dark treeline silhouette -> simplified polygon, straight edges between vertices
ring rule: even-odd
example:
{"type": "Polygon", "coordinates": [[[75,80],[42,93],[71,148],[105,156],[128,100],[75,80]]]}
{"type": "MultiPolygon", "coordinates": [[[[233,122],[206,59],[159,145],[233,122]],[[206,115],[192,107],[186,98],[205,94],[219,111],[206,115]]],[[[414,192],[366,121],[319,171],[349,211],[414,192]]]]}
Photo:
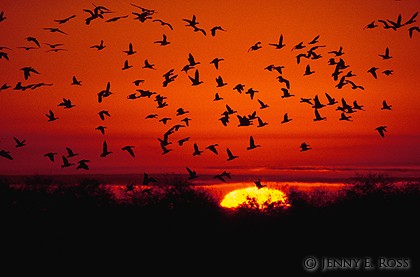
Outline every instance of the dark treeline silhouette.
{"type": "Polygon", "coordinates": [[[416,220],[420,205],[420,181],[410,181],[400,184],[390,177],[372,174],[365,176],[357,176],[342,189],[335,191],[326,190],[321,188],[307,191],[291,187],[284,187],[291,206],[287,208],[276,203],[259,204],[255,199],[250,199],[235,209],[224,209],[210,193],[193,185],[185,176],[168,175],[157,184],[146,186],[139,184],[129,184],[119,187],[121,197],[117,198],[109,186],[96,179],[82,178],[76,184],[62,183],[43,176],[30,176],[19,184],[6,177],[0,178],[0,206],[6,247],[1,251],[6,251],[9,258],[19,260],[26,258],[30,260],[49,259],[69,267],[72,257],[91,265],[89,261],[108,261],[133,271],[140,263],[172,264],[187,274],[197,268],[209,268],[219,273],[225,270],[248,273],[258,269],[259,272],[297,273],[304,272],[301,261],[307,255],[338,257],[375,257],[387,256],[410,257],[415,271],[419,243],[416,225],[416,220]],[[39,251],[44,251],[43,258],[38,257],[39,251]]]}

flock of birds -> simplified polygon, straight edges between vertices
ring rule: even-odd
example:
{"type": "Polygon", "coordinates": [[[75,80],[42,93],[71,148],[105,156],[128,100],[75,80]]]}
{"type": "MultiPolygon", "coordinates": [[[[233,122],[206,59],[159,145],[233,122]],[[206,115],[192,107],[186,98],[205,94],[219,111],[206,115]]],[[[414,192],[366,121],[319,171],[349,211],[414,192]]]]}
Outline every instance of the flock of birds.
{"type": "MultiPolygon", "coordinates": [[[[329,106],[335,106],[340,115],[338,119],[342,121],[352,121],[351,114],[360,111],[364,111],[364,107],[355,100],[351,103],[343,98],[339,101],[325,92],[326,103],[318,94],[311,98],[300,97],[300,103],[313,109],[313,122],[327,120],[322,114],[322,108],[329,106]]],[[[341,46],[339,49],[328,51],[329,58],[328,63],[332,68],[331,76],[336,83],[335,88],[340,89],[348,86],[354,90],[364,90],[363,86],[355,82],[352,77],[356,76],[349,67],[343,58],[344,50],[341,46]]],[[[238,127],[255,125],[260,128],[268,124],[255,111],[250,114],[240,114],[227,103],[219,119],[223,127],[232,123],[231,119],[235,114],[238,121],[238,127]]],[[[296,63],[300,64],[304,60],[317,60],[323,56],[317,51],[327,46],[319,43],[320,35],[316,35],[311,41],[306,42],[302,41],[291,47],[291,52],[296,53],[296,63]]],[[[415,31],[420,32],[419,26],[414,26],[418,12],[404,22],[400,13],[396,20],[376,20],[366,25],[363,29],[374,29],[382,25],[384,29],[400,30],[404,27],[408,27],[409,38],[413,37],[415,31]]],[[[182,117],[180,124],[176,124],[171,127],[158,139],[163,156],[172,151],[170,136],[181,129],[188,127],[191,120],[187,115],[189,111],[184,108],[177,108],[176,117],[182,117]]],[[[113,11],[105,6],[93,5],[93,9],[83,9],[87,16],[83,19],[86,25],[92,25],[93,21],[104,21],[108,23],[128,19],[129,15],[116,16],[112,17],[113,11]]],[[[134,8],[132,19],[142,23],[150,21],[155,22],[172,31],[175,29],[172,24],[156,17],[156,11],[133,4],[130,5],[134,8]]],[[[263,69],[277,74],[276,80],[281,84],[281,98],[296,97],[291,91],[291,83],[283,73],[284,66],[271,64],[263,69]]],[[[198,86],[203,84],[198,67],[201,63],[190,53],[187,58],[188,63],[180,70],[188,76],[192,86],[198,86]],[[190,69],[193,73],[189,74],[190,69]]],[[[167,97],[154,91],[136,88],[136,92],[127,95],[128,100],[154,97],[158,110],[168,106],[166,101],[167,97]]],[[[61,167],[65,168],[75,166],[76,169],[89,170],[89,159],[81,159],[76,163],[71,159],[79,155],[69,147],[65,147],[66,151],[61,157],[62,162],[61,167]]],[[[183,18],[186,27],[205,36],[209,34],[214,37],[220,32],[228,32],[221,26],[215,26],[208,30],[201,28],[197,18],[194,14],[191,18],[183,18]]],[[[30,45],[17,47],[28,51],[40,49],[42,44],[47,45],[47,52],[67,51],[62,43],[41,43],[36,37],[28,36],[26,40],[30,45]]],[[[239,83],[231,88],[239,94],[248,95],[251,100],[257,99],[261,110],[269,108],[268,104],[254,97],[259,91],[251,87],[246,89],[244,84],[239,83]]],[[[23,81],[18,83],[13,87],[5,82],[0,88],[0,92],[10,89],[18,91],[33,90],[43,86],[53,86],[49,83],[38,83],[23,85],[23,81]]],[[[69,35],[59,27],[75,19],[77,15],[72,15],[65,18],[53,20],[59,26],[44,28],[48,32],[69,35]]],[[[194,142],[192,156],[199,156],[206,150],[218,155],[218,144],[213,144],[200,149],[198,144],[194,142]]],[[[105,87],[97,93],[97,102],[101,103],[113,94],[110,81],[105,87]]],[[[178,77],[174,68],[163,74],[162,86],[166,87],[178,77]]],[[[33,74],[41,74],[32,66],[21,67],[24,81],[29,80],[33,74]]],[[[267,44],[277,50],[287,48],[281,33],[278,41],[267,44]]],[[[63,98],[57,106],[66,109],[71,109],[76,106],[69,98],[63,98]]],[[[9,47],[0,46],[0,60],[9,60],[9,47]]],[[[120,149],[135,159],[134,145],[125,145],[120,149]]],[[[51,108],[45,115],[48,122],[57,121],[59,118],[51,108]]],[[[109,150],[107,142],[103,141],[102,151],[98,156],[106,157],[114,152],[109,150]]],[[[227,170],[213,177],[223,182],[232,177],[227,170]]],[[[385,60],[393,58],[390,50],[387,46],[378,56],[385,60]]],[[[247,150],[251,151],[261,146],[255,142],[254,137],[250,135],[247,150]]],[[[258,51],[263,48],[263,43],[259,41],[248,48],[247,53],[258,51]]],[[[129,57],[137,53],[131,41],[127,49],[122,51],[129,57]]],[[[109,110],[100,110],[98,114],[102,122],[112,115],[109,110]]],[[[162,39],[153,42],[161,46],[165,46],[171,43],[164,33],[162,39]]],[[[0,157],[13,160],[12,153],[4,149],[0,149],[0,157]]],[[[227,156],[226,160],[231,161],[239,158],[227,147],[225,151],[227,156]]],[[[187,166],[188,179],[192,180],[200,177],[196,172],[187,166]]],[[[16,149],[26,146],[26,140],[14,137],[16,149]]],[[[89,47],[101,51],[106,48],[105,42],[102,40],[98,43],[89,47]]],[[[378,78],[378,67],[373,66],[366,72],[374,78],[378,78]]],[[[220,75],[216,78],[216,87],[223,87],[228,85],[220,75]]],[[[155,65],[146,59],[142,68],[150,70],[156,70],[155,65]]],[[[218,70],[224,58],[215,58],[210,63],[218,70]]],[[[308,63],[302,76],[308,76],[316,73],[308,63]]],[[[383,125],[375,129],[381,137],[385,137],[387,126],[383,125]]],[[[143,186],[157,181],[144,173],[143,186]]],[[[47,152],[44,157],[54,162],[58,152],[47,152]]],[[[308,143],[302,142],[299,147],[301,152],[313,149],[308,143]]],[[[82,86],[82,81],[73,75],[71,86],[82,86]]],[[[284,113],[281,124],[285,124],[293,120],[288,113],[284,113]]],[[[383,99],[381,110],[392,110],[392,106],[383,99]]],[[[127,58],[120,70],[127,70],[133,67],[127,58]]],[[[177,141],[177,145],[182,146],[189,141],[191,137],[185,137],[177,141]]],[[[104,136],[106,130],[106,126],[101,125],[94,128],[104,136]]],[[[148,114],[145,119],[158,119],[158,113],[148,114]]],[[[137,88],[146,80],[138,79],[132,82],[137,88]]],[[[164,117],[158,120],[166,125],[172,118],[164,117]]],[[[381,72],[387,76],[393,73],[393,69],[386,69],[381,72]]],[[[0,12],[0,23],[7,19],[4,12],[0,12]]],[[[216,93],[213,101],[222,101],[223,97],[216,93]]],[[[259,180],[254,182],[258,188],[264,187],[259,180]]],[[[126,190],[133,190],[133,184],[129,184],[126,190]]]]}

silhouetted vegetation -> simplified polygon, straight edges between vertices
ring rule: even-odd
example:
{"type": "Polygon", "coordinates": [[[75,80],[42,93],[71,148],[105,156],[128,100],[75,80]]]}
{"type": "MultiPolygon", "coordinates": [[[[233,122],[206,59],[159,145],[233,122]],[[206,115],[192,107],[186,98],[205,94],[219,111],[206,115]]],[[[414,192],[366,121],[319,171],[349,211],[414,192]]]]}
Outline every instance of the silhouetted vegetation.
{"type": "Polygon", "coordinates": [[[174,176],[159,184],[149,186],[135,185],[131,191],[124,186],[112,188],[95,179],[81,179],[75,184],[60,184],[41,176],[29,177],[20,185],[7,178],[0,178],[0,205],[8,237],[24,239],[25,243],[31,245],[38,240],[44,247],[46,241],[72,246],[90,244],[100,249],[111,247],[112,238],[117,238],[123,245],[143,249],[147,247],[173,247],[193,249],[197,255],[206,255],[208,249],[218,250],[227,244],[241,252],[236,255],[252,255],[248,251],[258,251],[259,247],[278,249],[285,251],[263,259],[300,259],[302,255],[314,254],[379,255],[407,255],[417,247],[416,220],[420,204],[420,182],[398,182],[386,176],[378,175],[357,176],[341,190],[331,191],[318,188],[310,191],[304,191],[292,187],[285,189],[291,207],[286,207],[275,202],[259,204],[255,199],[250,198],[236,209],[221,208],[218,202],[209,192],[195,187],[189,180],[174,176]],[[300,248],[306,251],[291,255],[290,249],[300,248]]]}

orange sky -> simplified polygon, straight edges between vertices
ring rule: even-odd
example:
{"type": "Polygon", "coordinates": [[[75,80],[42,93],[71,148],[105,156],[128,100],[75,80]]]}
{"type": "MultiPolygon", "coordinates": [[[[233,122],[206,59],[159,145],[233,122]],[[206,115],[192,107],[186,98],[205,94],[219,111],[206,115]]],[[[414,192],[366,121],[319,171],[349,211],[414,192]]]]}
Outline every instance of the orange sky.
{"type": "Polygon", "coordinates": [[[93,2],[113,11],[86,24],[85,20],[89,15],[84,9],[94,10],[94,5],[89,1],[21,1],[3,0],[0,7],[6,19],[0,22],[0,46],[9,47],[0,51],[8,54],[9,60],[0,58],[0,85],[6,84],[12,87],[0,91],[0,150],[10,151],[13,161],[0,157],[0,174],[143,173],[187,173],[184,167],[189,166],[200,174],[217,174],[224,170],[237,174],[275,174],[289,168],[320,169],[324,168],[361,169],[378,168],[413,169],[410,174],[419,177],[420,152],[418,123],[420,118],[418,106],[420,78],[420,33],[414,32],[410,39],[408,28],[419,25],[418,21],[395,30],[384,29],[378,19],[396,21],[400,13],[403,24],[418,11],[418,1],[377,0],[373,1],[182,1],[109,1],[93,2]],[[327,62],[335,56],[329,51],[338,50],[341,45],[345,54],[340,56],[348,66],[339,77],[351,71],[357,76],[346,78],[365,88],[354,90],[348,84],[339,90],[331,75],[335,67],[327,62]],[[300,102],[300,98],[314,98],[317,94],[322,103],[327,104],[325,92],[337,99],[339,104],[318,109],[325,121],[314,122],[314,109],[308,104],[300,102]],[[163,155],[158,139],[175,124],[185,124],[180,120],[186,116],[191,118],[190,124],[169,136],[171,153],[163,155]],[[76,164],[81,159],[89,159],[90,170],[60,167],[66,146],[80,154],[69,161],[76,164]],[[350,106],[355,99],[366,110],[352,113],[352,122],[340,121],[340,112],[336,110],[343,97],[350,106]],[[166,97],[167,107],[159,108],[153,98],[126,99],[138,89],[149,90],[166,97]],[[269,125],[259,128],[256,120],[249,126],[238,127],[238,115],[248,115],[254,112],[269,125]],[[302,58],[299,65],[295,58],[300,53],[306,54],[310,47],[309,42],[319,34],[319,42],[311,46],[326,46],[313,50],[321,59],[302,58]],[[142,24],[132,13],[142,11],[129,3],[157,11],[142,24]],[[227,104],[237,111],[225,127],[219,120],[227,104]],[[194,14],[207,35],[195,31],[181,19],[191,19],[194,14]],[[276,81],[279,74],[290,81],[291,98],[281,98],[285,85],[276,81]],[[53,85],[22,91],[13,89],[19,81],[23,86],[42,82],[53,85]],[[166,87],[162,86],[163,74],[172,68],[178,77],[166,87]],[[188,63],[189,52],[201,63],[186,73],[180,70],[188,63]],[[98,93],[105,88],[110,81],[112,94],[98,104],[98,93]],[[37,46],[25,39],[35,36],[41,44],[40,48],[26,51],[19,46],[37,46]],[[41,74],[33,74],[25,81],[21,67],[34,67],[41,74]],[[189,77],[198,69],[203,84],[192,86],[189,77]],[[50,52],[47,44],[62,43],[66,51],[50,52]],[[58,106],[64,97],[71,100],[75,107],[68,109],[58,106]],[[264,69],[271,64],[284,66],[282,74],[264,69]],[[126,145],[134,145],[135,159],[120,149],[126,145]],[[100,157],[104,140],[113,153],[106,157],[100,157]],[[261,147],[246,151],[251,135],[261,147]],[[286,47],[276,49],[268,44],[278,42],[281,33],[286,47]],[[51,109],[59,119],[48,123],[45,114],[51,109]],[[218,156],[204,148],[213,143],[218,143],[218,156]],[[101,110],[108,110],[112,116],[102,121],[97,114],[101,110]],[[171,44],[161,46],[153,42],[161,39],[164,33],[171,44]],[[385,124],[388,131],[383,139],[375,129],[385,124]],[[240,158],[227,162],[226,147],[240,158]],[[13,137],[27,140],[24,147],[16,148],[13,137]],[[192,156],[194,142],[204,151],[200,156],[192,156]],[[373,66],[378,67],[378,79],[374,78],[366,71],[373,66]],[[299,147],[302,142],[309,143],[313,149],[301,153],[299,147]],[[157,70],[142,68],[145,58],[154,64],[157,70]],[[56,151],[56,162],[50,162],[43,154],[56,151]],[[242,95],[232,88],[240,82],[246,86],[242,95]],[[383,54],[388,46],[392,59],[384,60],[377,54],[383,54]],[[131,41],[136,53],[129,56],[124,53],[131,41]],[[215,80],[220,75],[228,85],[218,88],[215,80]],[[226,29],[211,36],[210,29],[218,25],[226,29]],[[105,49],[99,51],[90,47],[104,40],[105,49]],[[56,27],[68,34],[53,33],[42,28],[56,27]],[[218,70],[209,62],[217,57],[222,58],[218,70]],[[280,123],[286,111],[293,120],[285,124],[280,123]],[[253,100],[244,92],[250,88],[257,90],[253,100]],[[392,106],[392,110],[381,110],[383,99],[392,106]],[[316,72],[307,76],[303,75],[307,64],[316,72]],[[81,86],[71,85],[73,75],[83,82],[81,86]],[[190,113],[176,117],[176,110],[181,107],[190,113]],[[53,21],[76,15],[63,25],[53,21]],[[160,24],[154,19],[160,19],[171,24],[174,30],[160,24]],[[263,48],[247,52],[259,40],[263,48]],[[177,144],[178,139],[191,137],[182,147],[177,144]],[[373,29],[364,29],[372,20],[379,26],[373,29]],[[110,17],[126,16],[116,22],[106,22],[110,17]],[[261,110],[257,98],[268,104],[268,108],[261,110]],[[94,129],[100,125],[106,126],[105,135],[94,129]],[[306,47],[300,50],[291,48],[302,41],[306,47]],[[133,68],[121,70],[126,59],[133,68]],[[146,80],[137,87],[132,82],[137,79],[146,80]],[[157,113],[157,119],[144,119],[147,115],[157,113]],[[158,120],[164,117],[171,117],[166,125],[158,120]],[[381,72],[388,69],[394,70],[389,77],[381,72]],[[224,100],[212,101],[217,92],[224,100]]]}

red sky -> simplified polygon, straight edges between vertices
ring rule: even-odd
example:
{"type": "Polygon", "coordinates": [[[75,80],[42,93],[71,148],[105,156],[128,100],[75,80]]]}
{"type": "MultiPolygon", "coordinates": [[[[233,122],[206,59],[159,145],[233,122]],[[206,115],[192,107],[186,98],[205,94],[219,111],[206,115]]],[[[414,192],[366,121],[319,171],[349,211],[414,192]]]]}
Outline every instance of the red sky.
{"type": "Polygon", "coordinates": [[[418,21],[393,30],[384,28],[378,20],[407,21],[418,11],[418,1],[382,1],[215,1],[109,1],[93,2],[112,11],[86,25],[85,20],[89,15],[84,9],[94,10],[94,5],[89,1],[21,1],[3,0],[0,7],[6,19],[0,22],[0,46],[9,47],[0,51],[8,54],[9,59],[0,58],[0,82],[12,87],[0,91],[0,150],[10,151],[13,161],[0,156],[0,174],[144,173],[186,173],[186,165],[202,174],[217,174],[224,170],[239,174],[257,172],[261,174],[275,174],[285,169],[368,169],[372,168],[399,169],[415,169],[409,173],[419,177],[420,152],[418,123],[420,118],[418,106],[420,78],[420,33],[414,32],[410,39],[408,28],[420,25],[418,21]],[[339,78],[350,71],[357,76],[345,78],[365,88],[353,90],[349,84],[339,89],[331,76],[336,66],[327,64],[330,58],[342,58],[349,67],[342,70],[339,78]],[[314,98],[317,94],[322,103],[327,104],[326,92],[340,102],[318,110],[326,121],[314,121],[314,109],[308,104],[300,102],[300,98],[314,98]],[[158,139],[175,124],[185,124],[180,120],[186,116],[191,118],[190,124],[169,136],[171,153],[163,155],[158,139]],[[339,120],[341,112],[336,110],[343,98],[351,105],[355,99],[365,110],[352,113],[352,122],[339,120]],[[80,154],[69,161],[76,164],[81,159],[88,159],[90,169],[62,168],[62,155],[66,155],[65,146],[80,154]],[[126,99],[138,89],[149,90],[166,97],[167,106],[159,109],[153,98],[126,99]],[[259,128],[256,120],[249,126],[239,126],[237,115],[245,116],[254,112],[269,125],[259,128]],[[156,11],[142,24],[132,13],[142,11],[129,3],[156,11]],[[194,14],[207,35],[192,30],[183,19],[191,19],[194,14]],[[225,127],[219,120],[227,104],[236,110],[225,127]],[[290,81],[291,98],[281,98],[285,84],[277,81],[279,74],[290,81]],[[297,63],[296,56],[300,53],[306,54],[312,46],[323,46],[314,50],[320,59],[303,58],[297,63]],[[51,85],[23,91],[13,89],[19,81],[24,86],[43,82],[51,85]],[[163,74],[172,68],[177,76],[166,88],[162,86],[163,74]],[[186,72],[180,71],[188,62],[189,52],[201,63],[186,72]],[[113,93],[98,104],[98,94],[109,83],[113,93]],[[37,38],[42,47],[27,51],[17,47],[37,45],[25,39],[30,36],[37,38]],[[25,81],[21,67],[34,67],[41,74],[33,74],[25,81]],[[188,76],[193,76],[197,69],[203,84],[192,86],[188,76]],[[65,51],[45,52],[51,49],[46,43],[62,43],[65,51]],[[126,145],[134,145],[135,159],[120,149],[126,145]],[[70,99],[75,106],[69,109],[57,106],[65,98],[70,99]],[[246,150],[251,135],[261,147],[251,150],[246,150]],[[276,49],[268,44],[277,42],[282,33],[285,47],[276,49]],[[100,157],[104,140],[112,153],[106,157],[100,157]],[[59,119],[48,123],[45,114],[51,109],[59,119]],[[284,66],[281,73],[264,69],[271,64],[284,66]],[[97,114],[101,110],[108,110],[112,116],[102,121],[97,114]],[[171,44],[161,46],[153,42],[161,39],[164,33],[171,44]],[[221,25],[225,30],[211,37],[210,28],[221,25]],[[227,162],[226,147],[240,158],[227,162]],[[24,147],[16,148],[13,137],[27,140],[24,147]],[[198,156],[192,156],[194,142],[205,152],[198,156]],[[218,143],[218,156],[206,149],[207,145],[218,143]],[[154,64],[157,70],[142,68],[145,58],[154,64]],[[50,162],[43,154],[56,151],[56,162],[50,162]],[[388,46],[392,58],[384,61],[380,56],[388,46]],[[383,139],[375,129],[381,125],[388,126],[383,139]],[[131,41],[136,53],[129,56],[124,53],[131,41]],[[239,83],[246,85],[242,95],[232,88],[239,83]],[[378,67],[378,79],[366,71],[373,66],[378,67]],[[313,148],[301,153],[299,146],[304,141],[313,148]],[[222,58],[218,70],[209,62],[217,57],[222,58]],[[104,41],[105,49],[98,51],[90,46],[98,43],[104,41]],[[43,28],[56,27],[68,34],[53,33],[43,28]],[[247,52],[255,42],[261,42],[262,49],[247,52]],[[215,80],[220,75],[227,84],[218,88],[215,80]],[[327,52],[338,50],[342,45],[344,54],[339,57],[327,52]],[[288,113],[293,120],[282,125],[283,113],[288,113]],[[246,92],[250,87],[258,91],[252,100],[246,92]],[[383,99],[392,106],[392,110],[381,110],[383,99]],[[83,82],[81,86],[71,85],[73,75],[83,82]],[[181,107],[190,113],[176,117],[176,110],[181,107]],[[63,25],[53,21],[76,15],[63,25]],[[174,30],[160,24],[154,19],[160,19],[171,24],[174,30]],[[315,73],[307,76],[303,75],[308,64],[315,73]],[[178,139],[191,137],[182,147],[177,144],[178,139]],[[364,29],[372,20],[379,26],[372,29],[364,29]],[[300,50],[291,49],[301,41],[306,47],[300,50]],[[104,135],[94,128],[100,125],[106,126],[104,135]],[[117,21],[106,22],[110,17],[127,16],[117,21]],[[261,110],[257,98],[270,106],[261,110]],[[133,68],[121,70],[126,59],[133,68]],[[157,119],[144,119],[148,114],[158,114],[157,119]],[[164,117],[172,118],[165,125],[158,120],[164,117]],[[137,87],[132,82],[137,79],[146,80],[137,87]],[[319,43],[307,44],[319,34],[319,43]],[[381,72],[392,69],[394,74],[387,76],[381,72]],[[216,92],[224,99],[213,101],[216,92]]]}

